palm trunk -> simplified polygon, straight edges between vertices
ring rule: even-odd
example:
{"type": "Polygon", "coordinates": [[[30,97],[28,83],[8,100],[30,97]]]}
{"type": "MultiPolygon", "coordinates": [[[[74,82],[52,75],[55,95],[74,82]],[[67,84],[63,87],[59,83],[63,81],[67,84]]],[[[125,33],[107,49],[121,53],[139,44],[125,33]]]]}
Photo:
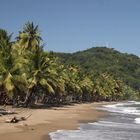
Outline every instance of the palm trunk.
{"type": "Polygon", "coordinates": [[[25,107],[28,107],[30,103],[32,94],[32,90],[28,90],[24,101],[23,104],[25,107]]]}

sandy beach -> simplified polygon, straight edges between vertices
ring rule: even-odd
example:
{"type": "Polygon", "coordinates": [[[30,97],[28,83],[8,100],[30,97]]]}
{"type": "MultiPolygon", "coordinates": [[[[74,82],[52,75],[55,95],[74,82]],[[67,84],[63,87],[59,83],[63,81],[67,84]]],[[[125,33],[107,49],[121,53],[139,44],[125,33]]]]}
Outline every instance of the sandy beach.
{"type": "Polygon", "coordinates": [[[108,114],[106,112],[95,110],[97,109],[95,108],[105,103],[92,103],[88,104],[77,104],[69,106],[59,107],[55,107],[47,109],[32,109],[10,108],[6,108],[12,110],[18,113],[19,114],[12,115],[8,115],[0,117],[0,140],[13,140],[17,139],[24,140],[50,140],[49,133],[57,130],[64,129],[76,129],[77,127],[78,122],[86,122],[95,121],[104,116],[108,114]],[[4,121],[9,118],[13,118],[11,117],[16,116],[22,117],[31,116],[25,121],[19,121],[21,122],[15,124],[5,123],[4,121]]]}

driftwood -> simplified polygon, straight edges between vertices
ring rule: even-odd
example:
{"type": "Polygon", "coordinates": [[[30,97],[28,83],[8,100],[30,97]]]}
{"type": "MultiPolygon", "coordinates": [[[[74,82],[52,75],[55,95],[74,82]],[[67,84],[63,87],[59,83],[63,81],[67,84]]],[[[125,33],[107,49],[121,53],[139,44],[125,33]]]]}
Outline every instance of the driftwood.
{"type": "Polygon", "coordinates": [[[31,113],[29,116],[25,117],[14,117],[16,116],[12,117],[14,118],[8,119],[4,122],[9,123],[18,123],[20,121],[24,121],[28,119],[31,115],[31,113]]]}
{"type": "Polygon", "coordinates": [[[9,110],[7,111],[3,109],[0,109],[0,116],[4,115],[15,114],[17,113],[9,110]]]}

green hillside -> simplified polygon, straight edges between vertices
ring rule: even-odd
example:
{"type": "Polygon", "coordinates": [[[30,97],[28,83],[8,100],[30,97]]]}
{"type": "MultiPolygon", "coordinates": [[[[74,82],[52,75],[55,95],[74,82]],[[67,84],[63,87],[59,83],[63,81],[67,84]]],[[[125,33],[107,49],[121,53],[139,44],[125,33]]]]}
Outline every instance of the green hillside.
{"type": "Polygon", "coordinates": [[[114,48],[98,47],[94,47],[83,51],[79,51],[75,53],[56,53],[60,58],[61,61],[65,64],[75,64],[80,66],[84,71],[86,73],[91,75],[92,74],[95,76],[99,74],[104,72],[108,72],[112,74],[117,77],[121,78],[126,84],[131,86],[132,87],[137,90],[140,90],[140,58],[137,56],[132,54],[122,53],[113,49],[114,48]]]}

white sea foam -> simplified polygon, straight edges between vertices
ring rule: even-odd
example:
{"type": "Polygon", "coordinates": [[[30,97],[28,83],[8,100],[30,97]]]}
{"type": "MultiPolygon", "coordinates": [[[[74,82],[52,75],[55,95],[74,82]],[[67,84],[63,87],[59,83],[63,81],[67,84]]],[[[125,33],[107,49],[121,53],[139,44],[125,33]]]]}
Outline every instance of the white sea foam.
{"type": "Polygon", "coordinates": [[[140,124],[140,118],[136,118],[135,121],[135,123],[140,124]]]}
{"type": "Polygon", "coordinates": [[[136,101],[128,101],[128,105],[130,103],[138,105],[140,105],[140,102],[136,101]]]}
{"type": "Polygon", "coordinates": [[[136,118],[137,115],[140,115],[140,102],[133,101],[129,101],[126,103],[119,103],[111,105],[106,105],[99,109],[107,110],[111,112],[117,112],[115,113],[111,113],[110,117],[101,119],[100,121],[92,123],[84,124],[79,124],[78,130],[59,130],[55,132],[50,133],[50,138],[51,136],[52,140],[94,140],[113,140],[133,140],[131,139],[139,140],[140,138],[139,131],[140,133],[140,120],[139,116],[136,118]],[[120,115],[118,114],[121,113],[120,115]]]}
{"type": "Polygon", "coordinates": [[[96,137],[96,132],[93,136],[93,130],[89,130],[85,131],[86,130],[82,131],[84,130],[58,130],[58,131],[50,133],[49,135],[51,136],[52,140],[93,140],[93,137],[96,137]],[[87,135],[88,132],[88,137],[87,135]]]}
{"type": "MultiPolygon", "coordinates": [[[[106,127],[109,128],[109,127],[112,127],[113,128],[115,127],[115,128],[133,128],[134,129],[134,128],[137,129],[137,126],[135,124],[129,124],[129,123],[110,122],[110,121],[99,121],[99,122],[95,122],[95,123],[87,123],[91,125],[95,125],[96,126],[106,127]]],[[[140,119],[140,118],[139,118],[140,119]]],[[[139,121],[140,121],[140,120],[139,121]]]]}
{"type": "Polygon", "coordinates": [[[139,105],[140,103],[140,102],[135,102],[133,103],[139,105]]]}
{"type": "Polygon", "coordinates": [[[120,113],[125,114],[127,114],[140,115],[140,110],[138,109],[136,108],[138,107],[134,107],[132,106],[131,108],[131,105],[140,105],[140,102],[132,101],[130,101],[126,103],[119,103],[111,105],[105,105],[103,109],[103,110],[107,110],[107,111],[120,113]]]}
{"type": "Polygon", "coordinates": [[[87,127],[79,130],[59,130],[55,132],[50,133],[52,140],[113,140],[111,139],[116,140],[133,140],[131,139],[139,140],[140,136],[139,135],[140,126],[139,128],[136,124],[124,123],[115,122],[103,121],[99,121],[99,122],[84,124],[88,126],[87,127]],[[92,127],[89,126],[92,125],[92,127]]]}

